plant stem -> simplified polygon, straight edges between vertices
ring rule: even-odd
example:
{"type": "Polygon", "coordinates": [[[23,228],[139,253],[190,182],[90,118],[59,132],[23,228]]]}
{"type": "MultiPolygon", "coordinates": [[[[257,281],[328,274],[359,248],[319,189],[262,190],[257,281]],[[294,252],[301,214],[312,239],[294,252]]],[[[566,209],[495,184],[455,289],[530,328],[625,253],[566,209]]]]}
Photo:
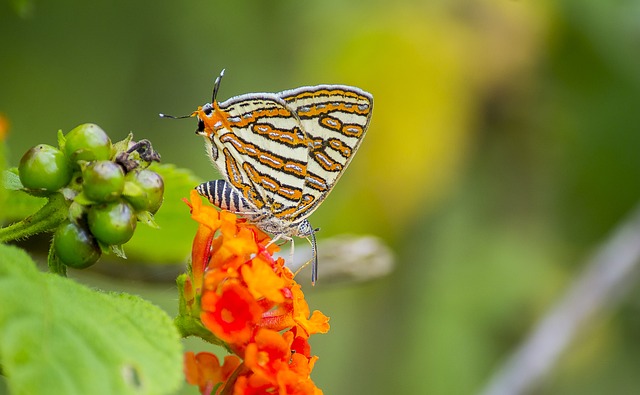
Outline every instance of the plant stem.
{"type": "Polygon", "coordinates": [[[61,223],[67,219],[68,213],[68,204],[62,193],[54,193],[48,197],[48,201],[39,211],[28,217],[16,223],[0,229],[0,243],[2,243],[30,236],[55,229],[61,223]]]}
{"type": "Polygon", "coordinates": [[[583,268],[567,289],[565,295],[548,311],[529,335],[505,362],[480,394],[485,395],[521,395],[535,393],[536,388],[556,372],[556,366],[570,344],[578,338],[583,337],[585,332],[594,327],[595,320],[603,321],[614,309],[637,285],[640,274],[640,205],[612,234],[581,267],[583,268]]]}

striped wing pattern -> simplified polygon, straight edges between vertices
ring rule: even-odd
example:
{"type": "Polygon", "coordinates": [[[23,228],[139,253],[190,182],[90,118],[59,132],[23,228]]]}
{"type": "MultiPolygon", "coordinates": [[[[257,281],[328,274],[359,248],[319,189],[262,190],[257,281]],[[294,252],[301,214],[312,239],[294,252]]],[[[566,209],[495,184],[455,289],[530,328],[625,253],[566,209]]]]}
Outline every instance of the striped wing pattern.
{"type": "Polygon", "coordinates": [[[310,215],[326,197],[352,159],[363,138],[370,121],[372,106],[372,96],[357,88],[339,85],[321,85],[310,87],[304,87],[273,94],[266,93],[241,95],[220,103],[205,104],[196,111],[199,121],[198,133],[203,135],[212,161],[230,184],[245,198],[252,210],[245,213],[266,231],[287,236],[309,236],[298,231],[299,224],[310,215]]]}
{"type": "MultiPolygon", "coordinates": [[[[276,238],[311,237],[313,254],[312,283],[317,279],[317,257],[315,253],[315,232],[306,219],[327,196],[353,158],[369,126],[373,104],[372,95],[357,88],[340,85],[319,85],[272,93],[248,94],[234,97],[220,103],[214,100],[198,108],[191,116],[197,116],[198,126],[196,133],[205,137],[207,153],[225,179],[207,182],[197,187],[198,192],[220,208],[236,212],[265,231],[274,234],[276,238]]],[[[220,83],[217,79],[213,97],[220,83]]]]}
{"type": "Polygon", "coordinates": [[[286,218],[287,210],[301,199],[305,179],[308,150],[305,137],[300,127],[300,121],[283,100],[275,95],[264,94],[262,95],[247,95],[234,98],[218,105],[214,113],[219,118],[208,131],[206,127],[208,150],[212,160],[230,184],[240,192],[254,207],[256,211],[279,218],[286,218]]]}
{"type": "Polygon", "coordinates": [[[326,197],[345,170],[359,147],[368,127],[370,121],[373,99],[371,95],[357,88],[338,85],[320,85],[312,87],[305,87],[283,92],[278,94],[296,113],[306,134],[309,147],[306,176],[302,194],[306,199],[299,201],[293,219],[308,217],[326,197]]]}

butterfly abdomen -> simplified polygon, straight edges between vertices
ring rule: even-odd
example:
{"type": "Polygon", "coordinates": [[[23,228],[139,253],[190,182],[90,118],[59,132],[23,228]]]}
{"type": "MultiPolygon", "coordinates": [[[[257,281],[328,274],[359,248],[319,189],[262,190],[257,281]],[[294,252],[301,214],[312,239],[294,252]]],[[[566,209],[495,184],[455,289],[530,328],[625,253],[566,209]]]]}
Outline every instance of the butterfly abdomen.
{"type": "Polygon", "coordinates": [[[247,213],[252,211],[252,207],[242,195],[225,180],[215,180],[200,184],[196,188],[197,192],[202,196],[206,198],[214,205],[221,209],[236,213],[247,213]]]}

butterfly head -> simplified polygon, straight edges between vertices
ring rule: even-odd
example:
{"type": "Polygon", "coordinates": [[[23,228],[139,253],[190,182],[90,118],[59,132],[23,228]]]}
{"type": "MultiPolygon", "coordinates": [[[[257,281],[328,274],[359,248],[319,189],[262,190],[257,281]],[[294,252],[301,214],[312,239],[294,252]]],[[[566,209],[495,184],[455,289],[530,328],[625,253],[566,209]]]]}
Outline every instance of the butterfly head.
{"type": "Polygon", "coordinates": [[[299,237],[307,237],[314,236],[315,232],[319,230],[320,229],[314,229],[307,220],[303,220],[297,224],[292,232],[293,235],[299,237]]]}
{"type": "Polygon", "coordinates": [[[218,106],[216,99],[218,91],[220,86],[221,80],[224,75],[225,70],[223,69],[215,81],[211,103],[207,103],[201,106],[199,106],[197,110],[188,115],[178,117],[161,113],[158,115],[162,118],[179,119],[193,117],[197,117],[197,125],[196,134],[209,138],[211,138],[212,134],[219,129],[223,128],[222,117],[224,113],[218,106]]]}
{"type": "Polygon", "coordinates": [[[197,125],[196,134],[209,138],[218,130],[223,128],[223,118],[224,112],[218,108],[217,101],[212,103],[207,103],[200,107],[190,115],[197,118],[197,125]]]}
{"type": "Polygon", "coordinates": [[[225,69],[223,69],[220,74],[215,80],[211,102],[205,104],[192,113],[191,116],[196,116],[198,121],[197,125],[196,134],[210,138],[213,133],[223,127],[222,118],[222,112],[218,106],[216,98],[220,87],[221,80],[224,75],[225,69]]]}
{"type": "Polygon", "coordinates": [[[205,134],[206,124],[207,119],[212,116],[213,111],[213,107],[211,103],[207,103],[202,106],[198,107],[198,109],[192,113],[192,117],[193,116],[197,117],[197,125],[196,134],[203,135],[205,134]]]}

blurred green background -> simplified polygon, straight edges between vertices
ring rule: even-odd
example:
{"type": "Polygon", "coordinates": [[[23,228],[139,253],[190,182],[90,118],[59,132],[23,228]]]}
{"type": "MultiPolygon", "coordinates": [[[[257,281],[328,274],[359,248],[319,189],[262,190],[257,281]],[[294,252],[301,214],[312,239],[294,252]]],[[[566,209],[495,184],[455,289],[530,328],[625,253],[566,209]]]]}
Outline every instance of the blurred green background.
{"type": "MultiPolygon", "coordinates": [[[[312,351],[320,357],[312,377],[325,394],[471,394],[480,390],[510,351],[519,343],[582,268],[582,262],[631,209],[640,197],[640,50],[640,1],[557,0],[553,1],[474,0],[438,1],[187,1],[183,2],[14,0],[0,2],[0,111],[10,122],[8,161],[15,166],[23,152],[36,143],[55,144],[55,133],[85,122],[96,122],[117,141],[132,130],[138,138],[150,138],[164,162],[187,168],[203,179],[217,178],[191,120],[159,120],[158,112],[182,115],[209,101],[214,77],[226,67],[219,100],[247,92],[275,91],[322,83],[353,84],[375,95],[373,122],[359,154],[326,202],[312,217],[312,225],[322,228],[320,239],[343,233],[379,235],[396,251],[398,263],[393,275],[362,284],[331,286],[306,287],[310,305],[331,317],[332,331],[313,340],[312,351]]],[[[640,291],[636,289],[616,308],[599,316],[577,339],[536,394],[634,394],[640,392],[640,291]]],[[[124,290],[144,296],[175,313],[177,297],[172,280],[156,283],[91,274],[82,280],[109,290],[124,290]]],[[[189,244],[175,246],[177,251],[188,251],[189,244]]]]}

